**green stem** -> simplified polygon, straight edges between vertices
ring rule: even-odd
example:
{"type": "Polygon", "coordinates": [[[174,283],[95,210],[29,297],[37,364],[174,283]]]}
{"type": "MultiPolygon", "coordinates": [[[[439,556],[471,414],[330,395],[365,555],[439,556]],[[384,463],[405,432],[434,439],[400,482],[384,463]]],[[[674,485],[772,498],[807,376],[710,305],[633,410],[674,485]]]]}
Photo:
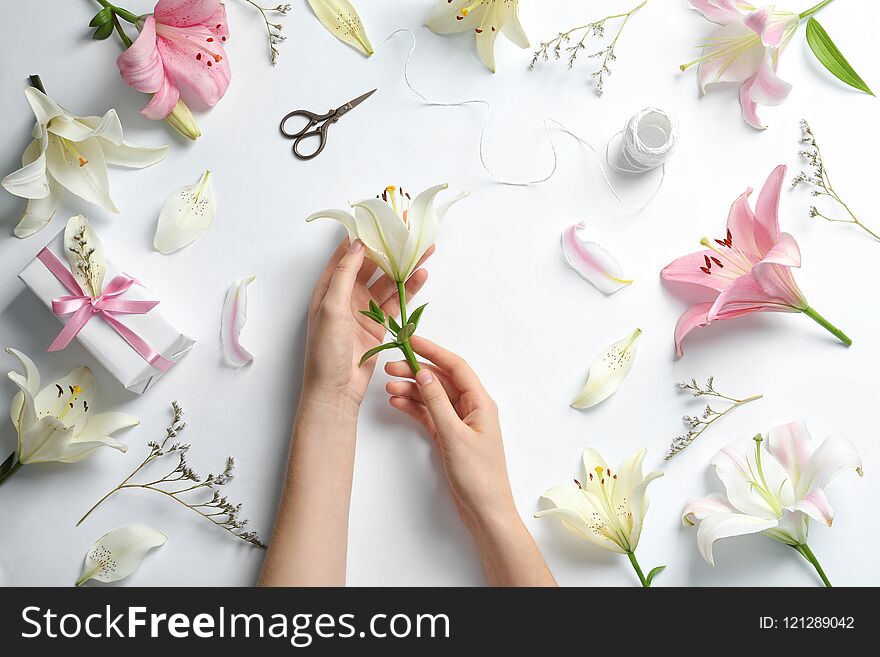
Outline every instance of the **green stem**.
{"type": "Polygon", "coordinates": [[[822,581],[827,588],[832,588],[832,585],[829,580],[817,559],[807,544],[793,545],[792,547],[797,551],[810,563],[812,564],[820,577],[822,581]]]}
{"type": "Polygon", "coordinates": [[[809,306],[803,309],[804,314],[805,314],[830,332],[848,347],[852,345],[852,340],[842,331],[832,324],[811,307],[809,306]]]}
{"type": "Polygon", "coordinates": [[[107,0],[95,0],[101,5],[106,8],[108,8],[116,15],[130,23],[137,24],[139,17],[133,13],[123,8],[115,6],[107,0]]]}
{"type": "Polygon", "coordinates": [[[799,20],[802,20],[811,16],[819,11],[827,5],[834,1],[832,0],[824,0],[813,7],[803,12],[799,16],[799,20]]]}
{"type": "MultiPolygon", "coordinates": [[[[408,336],[401,342],[401,349],[410,367],[414,374],[421,369],[410,344],[408,336]]],[[[407,322],[406,297],[405,283],[398,281],[397,286],[399,299],[401,318],[401,328],[405,329],[407,322]]]]}
{"type": "Polygon", "coordinates": [[[17,458],[17,452],[13,452],[0,467],[0,486],[8,479],[14,475],[23,465],[17,458]]]}
{"type": "Polygon", "coordinates": [[[627,555],[635,571],[636,572],[643,587],[647,588],[649,585],[643,573],[637,560],[634,552],[627,552],[627,555]]]}
{"type": "Polygon", "coordinates": [[[122,27],[115,13],[112,18],[112,22],[126,49],[132,46],[132,41],[125,32],[122,27]]]}

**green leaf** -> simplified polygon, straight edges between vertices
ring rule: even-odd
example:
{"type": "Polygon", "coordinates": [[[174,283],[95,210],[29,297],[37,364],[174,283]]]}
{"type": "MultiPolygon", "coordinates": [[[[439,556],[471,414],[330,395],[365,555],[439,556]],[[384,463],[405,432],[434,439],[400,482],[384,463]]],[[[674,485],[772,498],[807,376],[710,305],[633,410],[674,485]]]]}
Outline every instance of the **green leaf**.
{"type": "Polygon", "coordinates": [[[113,23],[109,21],[98,26],[94,33],[92,38],[96,40],[103,40],[108,38],[112,34],[113,30],[113,23]]]}
{"type": "Polygon", "coordinates": [[[369,306],[370,310],[377,316],[382,318],[382,323],[384,323],[384,313],[378,305],[373,299],[370,299],[369,306]]]}
{"type": "Polygon", "coordinates": [[[397,342],[402,343],[413,335],[415,331],[416,327],[413,323],[408,323],[404,328],[397,332],[397,342]]]}
{"type": "Polygon", "coordinates": [[[364,353],[359,362],[359,366],[361,366],[365,363],[371,358],[382,351],[398,347],[397,343],[387,343],[373,348],[364,353]]]}
{"type": "Polygon", "coordinates": [[[17,459],[17,451],[13,451],[9,456],[0,466],[0,476],[5,475],[8,471],[12,469],[17,459]]]}
{"type": "Polygon", "coordinates": [[[98,27],[102,25],[111,21],[112,17],[112,12],[110,8],[103,8],[93,17],[89,23],[89,27],[98,27]]]}
{"type": "Polygon", "coordinates": [[[401,331],[401,328],[397,321],[392,317],[388,315],[388,325],[391,331],[396,335],[401,331]]]}
{"type": "Polygon", "coordinates": [[[875,95],[852,67],[833,42],[825,30],[815,18],[809,18],[806,29],[806,36],[808,44],[819,61],[836,77],[848,85],[873,96],[875,95]]]}
{"type": "Polygon", "coordinates": [[[423,312],[428,304],[426,303],[419,307],[414,311],[412,313],[409,318],[409,322],[413,324],[417,328],[423,312]]]}
{"type": "Polygon", "coordinates": [[[366,316],[375,322],[379,324],[384,326],[384,317],[378,316],[371,311],[367,310],[362,310],[358,312],[366,316]]]}
{"type": "Polygon", "coordinates": [[[649,587],[650,587],[654,578],[659,574],[665,570],[667,566],[663,565],[664,566],[659,566],[652,569],[648,574],[646,580],[649,587]]]}

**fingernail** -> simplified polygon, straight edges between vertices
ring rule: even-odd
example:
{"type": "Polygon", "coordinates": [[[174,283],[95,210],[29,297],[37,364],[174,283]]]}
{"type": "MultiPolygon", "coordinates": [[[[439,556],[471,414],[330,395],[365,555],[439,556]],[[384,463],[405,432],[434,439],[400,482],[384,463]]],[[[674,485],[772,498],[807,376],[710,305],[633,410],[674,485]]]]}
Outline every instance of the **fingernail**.
{"type": "Polygon", "coordinates": [[[355,253],[361,251],[364,247],[364,245],[362,241],[358,239],[356,239],[351,245],[350,250],[355,253]]]}
{"type": "Polygon", "coordinates": [[[426,369],[421,369],[416,375],[416,380],[420,386],[425,386],[429,385],[434,381],[434,377],[430,371],[426,369]]]}

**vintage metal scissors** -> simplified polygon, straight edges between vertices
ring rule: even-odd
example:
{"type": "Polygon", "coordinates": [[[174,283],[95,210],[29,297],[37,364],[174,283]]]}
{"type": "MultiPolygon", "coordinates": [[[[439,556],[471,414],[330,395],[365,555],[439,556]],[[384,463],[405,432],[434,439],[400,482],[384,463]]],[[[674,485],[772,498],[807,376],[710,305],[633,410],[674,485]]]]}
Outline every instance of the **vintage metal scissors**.
{"type": "Polygon", "coordinates": [[[292,148],[293,154],[300,160],[311,160],[323,151],[326,145],[328,128],[378,90],[374,89],[325,114],[317,114],[310,111],[301,109],[290,112],[281,120],[280,129],[283,136],[294,141],[292,148]],[[293,117],[304,117],[307,121],[305,127],[294,133],[288,132],[285,128],[286,123],[293,117]],[[318,141],[317,149],[310,153],[301,151],[300,146],[303,141],[315,137],[318,141]]]}

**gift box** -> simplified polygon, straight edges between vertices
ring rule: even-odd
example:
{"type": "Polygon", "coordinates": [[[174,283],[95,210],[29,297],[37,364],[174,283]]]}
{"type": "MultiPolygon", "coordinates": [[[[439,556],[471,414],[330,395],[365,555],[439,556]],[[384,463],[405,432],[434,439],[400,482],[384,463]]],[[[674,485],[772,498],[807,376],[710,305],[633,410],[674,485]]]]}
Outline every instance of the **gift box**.
{"type": "MultiPolygon", "coordinates": [[[[136,280],[117,295],[109,295],[107,284],[122,275],[118,280],[133,281],[108,259],[105,280],[105,296],[114,296],[106,306],[109,310],[106,314],[88,309],[84,310],[85,322],[74,336],[86,350],[127,389],[137,394],[142,394],[191,349],[195,341],[177,330],[164,318],[157,307],[141,312],[155,297],[136,280]],[[119,307],[138,307],[142,310],[118,311],[119,307]]],[[[59,314],[66,307],[59,305],[62,299],[72,299],[78,295],[63,281],[71,279],[65,250],[63,229],[19,274],[20,279],[65,325],[75,317],[73,313],[59,314]]],[[[94,300],[83,298],[80,304],[94,306],[94,300]]]]}

